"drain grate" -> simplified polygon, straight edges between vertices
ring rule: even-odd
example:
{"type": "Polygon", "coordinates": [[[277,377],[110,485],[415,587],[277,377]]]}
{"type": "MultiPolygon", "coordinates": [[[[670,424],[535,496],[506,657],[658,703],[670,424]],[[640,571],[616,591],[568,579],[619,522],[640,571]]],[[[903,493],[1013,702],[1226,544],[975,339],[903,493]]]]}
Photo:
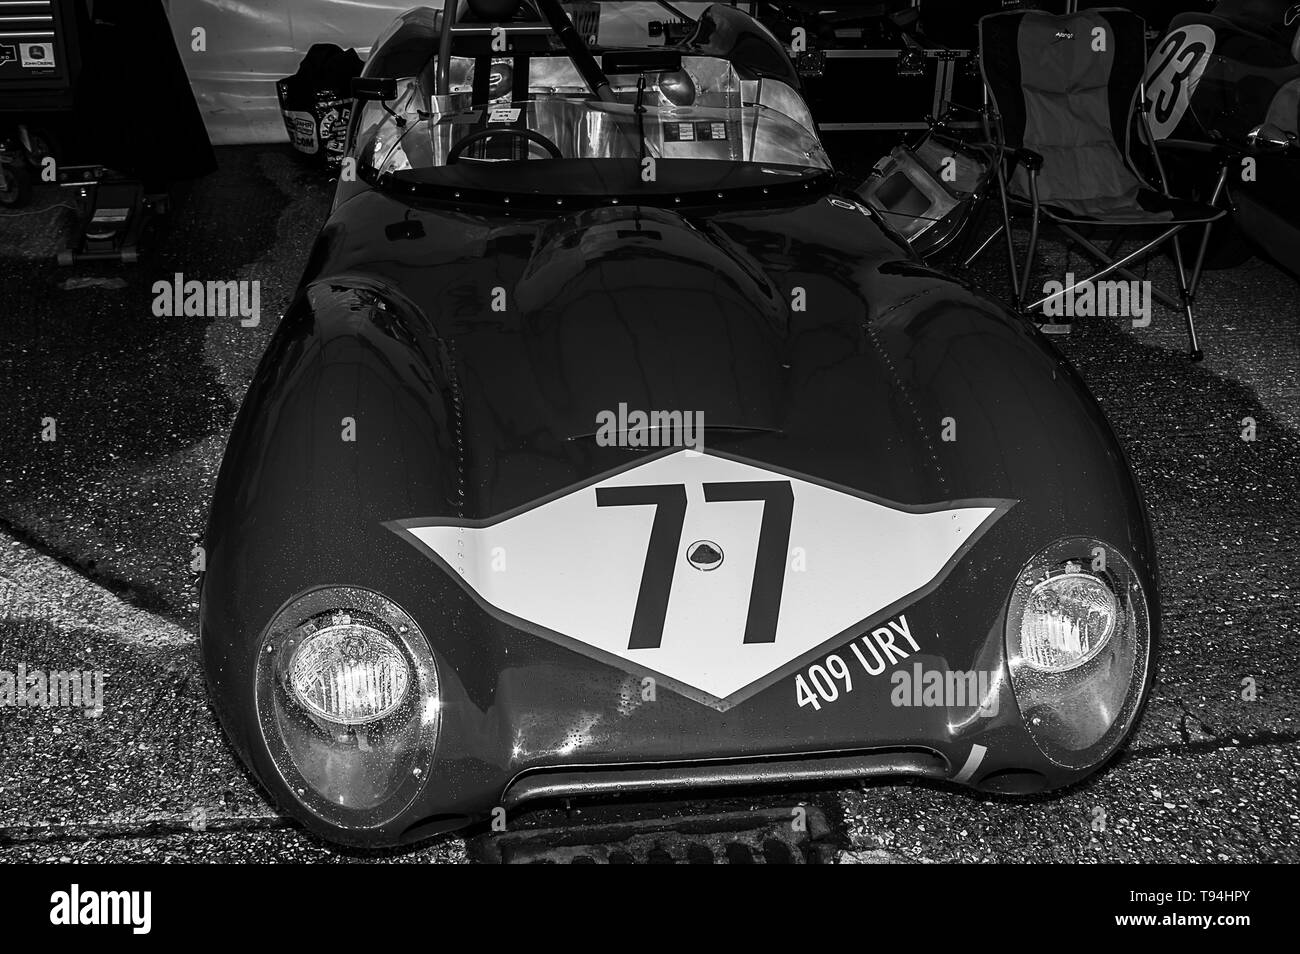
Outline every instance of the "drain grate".
{"type": "Polygon", "coordinates": [[[818,808],[803,804],[780,808],[566,827],[513,831],[481,836],[476,841],[476,854],[488,863],[516,864],[832,864],[834,851],[826,818],[818,808]]]}

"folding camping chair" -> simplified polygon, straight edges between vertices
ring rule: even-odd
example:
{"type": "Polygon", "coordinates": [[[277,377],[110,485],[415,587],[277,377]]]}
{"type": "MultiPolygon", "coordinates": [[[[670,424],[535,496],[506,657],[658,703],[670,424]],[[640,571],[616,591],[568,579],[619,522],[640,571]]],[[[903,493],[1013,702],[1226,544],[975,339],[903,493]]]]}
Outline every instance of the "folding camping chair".
{"type": "Polygon", "coordinates": [[[1194,303],[1212,223],[1224,215],[1223,209],[1170,196],[1149,122],[1145,84],[1146,46],[1144,20],[1126,9],[1100,8],[1064,15],[1017,10],[985,16],[980,22],[981,69],[989,101],[992,132],[1007,159],[997,174],[1005,221],[976,254],[1006,229],[1011,282],[1016,308],[1027,314],[1042,310],[1049,301],[1113,274],[1138,281],[1131,267],[1145,261],[1168,242],[1172,247],[1178,280],[1178,299],[1154,287],[1151,296],[1185,315],[1191,359],[1202,358],[1196,335],[1194,303]],[[1049,223],[1100,266],[1097,271],[1052,294],[1028,301],[1041,228],[1049,223]],[[1144,142],[1150,149],[1159,188],[1151,186],[1133,162],[1130,148],[1133,110],[1144,142]],[[1009,216],[1012,211],[1031,215],[1028,251],[1018,273],[1009,216]],[[1178,236],[1197,225],[1204,228],[1195,262],[1189,274],[1178,236]],[[1116,258],[1133,229],[1145,239],[1137,249],[1116,258]],[[1083,232],[1119,232],[1106,250],[1083,232]]]}

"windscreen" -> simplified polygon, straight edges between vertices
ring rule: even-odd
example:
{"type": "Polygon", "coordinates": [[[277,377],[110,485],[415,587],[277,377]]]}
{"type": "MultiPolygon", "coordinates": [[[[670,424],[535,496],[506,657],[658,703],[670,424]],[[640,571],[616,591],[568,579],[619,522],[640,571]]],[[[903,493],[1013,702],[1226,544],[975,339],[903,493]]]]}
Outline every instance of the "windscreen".
{"type": "MultiPolygon", "coordinates": [[[[735,163],[767,167],[775,174],[813,174],[831,168],[807,107],[796,90],[777,78],[749,75],[722,57],[682,55],[671,62],[606,73],[610,87],[603,98],[596,97],[573,60],[563,52],[550,50],[525,56],[452,56],[447,95],[438,95],[427,68],[420,75],[400,78],[398,98],[386,107],[370,102],[363,111],[353,151],[360,168],[384,181],[389,176],[436,186],[441,181],[464,182],[474,169],[509,162],[523,175],[545,181],[546,163],[558,160],[636,160],[644,166],[647,191],[680,189],[675,160],[695,160],[691,183],[701,185],[698,161],[717,161],[719,179],[733,179],[735,163]],[[455,176],[439,174],[456,166],[455,176]]],[[[665,24],[652,19],[655,10],[665,16],[664,8],[654,3],[601,3],[598,17],[581,18],[585,4],[567,4],[577,27],[588,32],[592,51],[664,48],[663,34],[690,29],[687,20],[665,24]]],[[[504,181],[499,168],[483,179],[483,188],[504,181]]]]}

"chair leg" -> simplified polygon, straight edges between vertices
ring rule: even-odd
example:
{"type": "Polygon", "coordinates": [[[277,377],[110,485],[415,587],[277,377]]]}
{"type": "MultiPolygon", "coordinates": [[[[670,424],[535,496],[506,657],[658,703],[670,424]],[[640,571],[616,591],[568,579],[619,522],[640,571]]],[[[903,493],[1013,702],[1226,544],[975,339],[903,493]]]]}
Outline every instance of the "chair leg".
{"type": "Polygon", "coordinates": [[[997,161],[997,178],[1002,219],[1001,233],[1006,237],[1008,268],[1011,294],[1015,300],[1016,311],[1021,311],[1020,286],[1016,265],[1016,251],[1012,229],[1005,171],[1000,157],[997,161]]]}
{"type": "Polygon", "coordinates": [[[1028,249],[1021,277],[1021,285],[1017,292],[1017,309],[1023,312],[1028,293],[1028,287],[1031,279],[1040,231],[1040,217],[1036,208],[1033,214],[1028,249]]]}
{"type": "MultiPolygon", "coordinates": [[[[1204,358],[1203,353],[1199,347],[1195,325],[1194,304],[1189,284],[1179,237],[1175,235],[1172,241],[1175,261],[1179,279],[1179,288],[1183,303],[1189,340],[1189,356],[1192,361],[1200,361],[1204,358]]],[[[1198,255],[1198,268],[1202,257],[1198,255]]]]}
{"type": "Polygon", "coordinates": [[[1210,238],[1215,222],[1211,221],[1205,225],[1198,247],[1198,251],[1190,278],[1189,295],[1194,299],[1198,288],[1203,269],[1204,262],[1207,255],[1210,238]]]}
{"type": "MultiPolygon", "coordinates": [[[[1097,281],[1125,268],[1129,264],[1144,258],[1165,242],[1176,236],[1186,226],[1176,225],[1159,236],[1121,258],[1108,264],[1104,268],[1085,278],[1079,279],[1069,288],[1058,294],[1062,294],[1085,284],[1097,281]]],[[[1054,295],[1042,298],[1027,306],[1031,311],[1041,306],[1054,295]]]]}
{"type": "MultiPolygon", "coordinates": [[[[1215,223],[1212,221],[1206,224],[1199,247],[1189,287],[1189,295],[1194,300],[1196,295],[1211,235],[1211,231],[1215,223]]],[[[1227,178],[1228,168],[1226,162],[1221,169],[1209,204],[1216,209],[1225,190],[1227,178]]]]}
{"type": "MultiPolygon", "coordinates": [[[[1110,265],[1114,260],[1114,253],[1106,253],[1096,245],[1068,226],[1060,225],[1060,230],[1086,253],[1090,255],[1102,266],[1110,265]]],[[[1154,298],[1166,306],[1176,310],[1181,309],[1182,305],[1180,300],[1176,299],[1157,288],[1152,287],[1151,291],[1154,298]]],[[[1131,281],[1143,281],[1138,275],[1127,267],[1117,267],[1114,272],[1131,281]]]]}
{"type": "Polygon", "coordinates": [[[1038,170],[1034,167],[1028,167],[1029,190],[1031,201],[1031,229],[1027,254],[1020,286],[1017,293],[1017,309],[1022,314],[1026,314],[1024,303],[1028,294],[1041,227],[1042,212],[1038,188],[1038,170]]]}

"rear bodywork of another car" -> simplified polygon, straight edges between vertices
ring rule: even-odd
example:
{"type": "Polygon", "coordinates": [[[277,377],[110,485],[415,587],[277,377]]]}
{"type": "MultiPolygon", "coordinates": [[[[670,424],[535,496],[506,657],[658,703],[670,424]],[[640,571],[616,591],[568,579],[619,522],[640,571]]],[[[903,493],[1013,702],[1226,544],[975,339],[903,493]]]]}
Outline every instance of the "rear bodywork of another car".
{"type": "Polygon", "coordinates": [[[1300,170],[1300,23],[1293,4],[1280,0],[1223,0],[1210,11],[1189,11],[1174,17],[1167,32],[1153,46],[1146,77],[1154,135],[1171,159],[1182,188],[1189,188],[1231,210],[1234,225],[1258,250],[1300,279],[1300,193],[1293,187],[1300,170]]]}
{"type": "Polygon", "coordinates": [[[481,4],[462,11],[444,58],[440,15],[409,13],[377,45],[366,79],[398,79],[398,99],[359,108],[353,139],[358,179],[345,182],[235,423],[213,502],[201,607],[202,654],[216,710],[238,752],[284,809],[332,840],[373,844],[407,842],[540,799],[804,780],[918,776],[994,792],[1037,792],[1071,784],[1101,767],[1129,734],[1149,681],[1156,634],[1156,576],[1145,510],[1116,438],[1078,378],[1033,328],[975,291],[925,267],[834,178],[779,43],[740,11],[721,4],[696,12],[686,38],[650,54],[606,40],[606,24],[645,4],[602,4],[598,39],[564,37],[564,26],[592,5],[500,13],[520,45],[500,56],[481,4]],[[507,124],[522,132],[479,137],[447,161],[465,136],[507,124]],[[502,93],[505,70],[534,78],[502,93]],[[586,88],[563,89],[567,65],[586,88]]]}

